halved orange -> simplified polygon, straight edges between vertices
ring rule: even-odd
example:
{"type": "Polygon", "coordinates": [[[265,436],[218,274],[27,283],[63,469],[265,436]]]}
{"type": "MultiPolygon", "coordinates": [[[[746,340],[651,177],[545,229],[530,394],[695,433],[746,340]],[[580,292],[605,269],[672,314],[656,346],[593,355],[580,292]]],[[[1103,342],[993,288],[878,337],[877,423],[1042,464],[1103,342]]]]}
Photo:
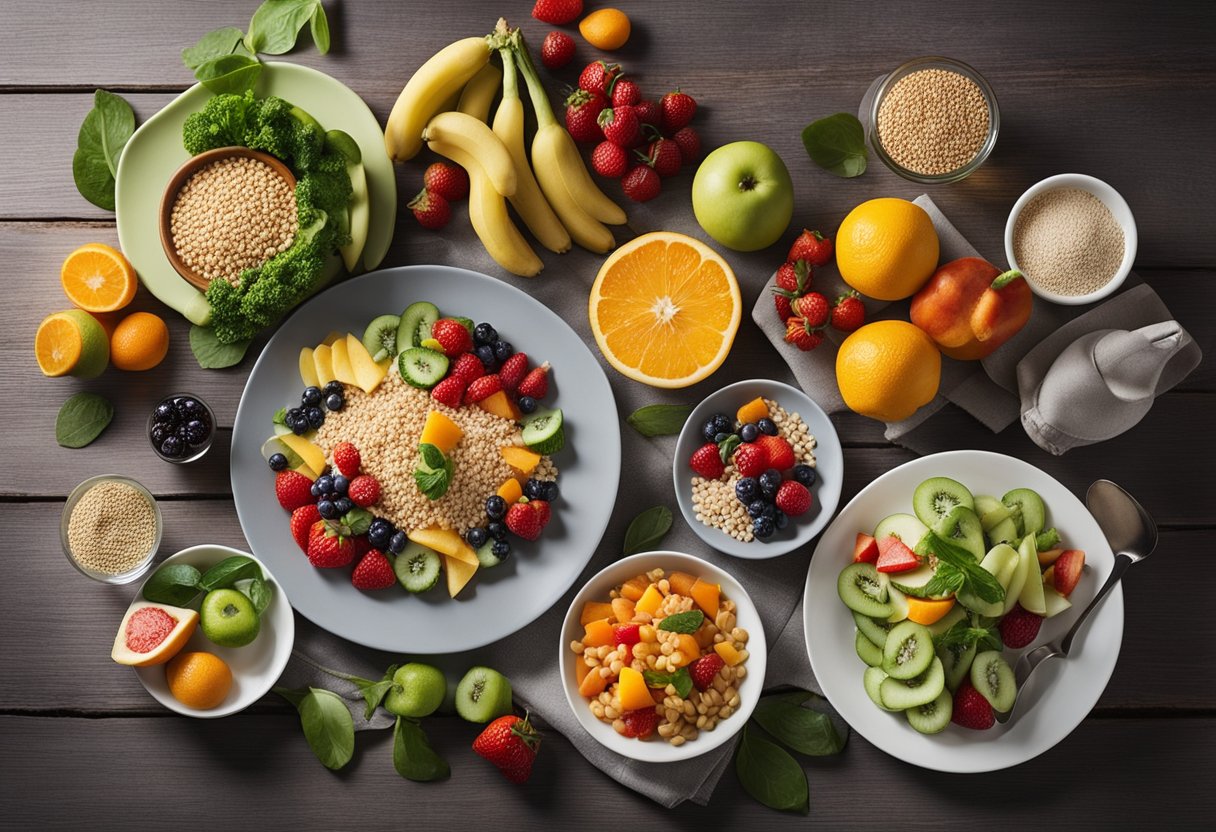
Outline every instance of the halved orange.
{"type": "Polygon", "coordinates": [[[590,325],[601,352],[613,367],[631,379],[656,387],[683,388],[706,378],[722,364],[731,348],[741,320],[742,306],[740,291],[733,270],[723,258],[699,240],[674,232],[653,232],[635,238],[612,253],[601,268],[592,287],[589,302],[590,325]]]}
{"type": "Polygon", "coordinates": [[[72,309],[48,315],[40,324],[35,335],[35,351],[38,364],[44,375],[51,377],[71,375],[83,378],[90,378],[100,374],[106,367],[109,361],[109,340],[102,325],[87,312],[79,309],[72,309]]]}
{"type": "Polygon", "coordinates": [[[136,273],[122,253],[107,245],[99,243],[89,243],[78,248],[67,257],[61,268],[61,282],[66,295],[75,306],[90,312],[111,312],[122,308],[129,304],[134,297],[137,287],[136,273]]]}

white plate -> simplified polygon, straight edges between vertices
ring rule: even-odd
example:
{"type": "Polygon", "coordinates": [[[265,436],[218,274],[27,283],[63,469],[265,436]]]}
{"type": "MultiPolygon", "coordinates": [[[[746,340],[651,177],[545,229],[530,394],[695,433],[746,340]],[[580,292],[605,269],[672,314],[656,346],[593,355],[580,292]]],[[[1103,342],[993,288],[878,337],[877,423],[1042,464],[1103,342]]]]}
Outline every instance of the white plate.
{"type": "MultiPolygon", "coordinates": [[[[261,566],[264,578],[274,591],[271,603],[263,613],[258,636],[252,643],[240,648],[221,647],[208,640],[199,626],[184,647],[183,651],[203,651],[215,654],[228,664],[233,674],[233,686],[224,702],[214,709],[202,710],[187,707],[172,696],[167,685],[164,665],[134,668],[139,679],[150,695],[167,708],[183,715],[200,718],[217,718],[233,714],[245,709],[269,692],[284,670],[294,645],[294,619],[291,606],[281,586],[266,565],[256,558],[261,566]]],[[[189,564],[203,571],[229,557],[239,555],[254,557],[248,553],[218,545],[205,544],[185,549],[165,559],[157,568],[174,563],[189,564]]],[[[203,595],[191,605],[196,611],[203,595]]],[[[143,583],[135,600],[142,600],[143,583]]]]}
{"type": "Polygon", "coordinates": [[[838,436],[827,414],[801,390],[780,382],[766,379],[752,379],[731,384],[710,395],[692,411],[678,438],[673,465],[673,474],[677,503],[686,522],[706,544],[726,554],[747,559],[766,559],[786,554],[806,545],[824,528],[835,512],[841,492],[843,480],[843,454],[838,436]],[[700,434],[701,426],[713,413],[722,412],[733,417],[738,408],[758,396],[777,401],[787,411],[799,414],[817,440],[815,452],[817,480],[810,490],[813,498],[812,508],[803,516],[792,519],[786,529],[777,532],[767,541],[741,542],[697,520],[692,502],[691,485],[692,473],[687,461],[704,440],[700,434]]]}
{"type": "Polygon", "coordinates": [[[580,724],[601,745],[623,756],[645,762],[671,763],[699,756],[729,741],[749,719],[761,695],[765,676],[767,649],[763,627],[754,605],[741,584],[728,573],[708,562],[687,554],[668,551],[653,551],[626,557],[612,564],[594,576],[575,597],[565,616],[558,645],[560,674],[567,700],[580,724]],[[739,686],[740,707],[712,731],[700,731],[696,739],[677,747],[660,738],[644,741],[619,736],[610,724],[598,720],[590,711],[587,700],[578,693],[573,663],[578,657],[569,648],[570,642],[581,637],[585,631],[580,622],[582,606],[588,601],[607,601],[610,591],[629,578],[662,567],[667,572],[680,571],[721,584],[721,596],[736,603],[737,626],[748,631],[748,659],[742,666],[747,667],[747,675],[739,686]]]}
{"type": "MultiPolygon", "coordinates": [[[[1058,527],[1066,545],[1086,552],[1086,571],[1070,598],[1073,608],[1045,622],[1030,649],[1064,634],[1110,574],[1115,556],[1093,517],[1078,498],[1053,478],[1024,461],[987,451],[961,450],[921,457],[891,470],[862,490],[841,512],[822,537],[810,564],[804,598],[804,627],[812,668],[827,698],[850,725],[875,746],[901,760],[934,770],[965,773],[999,770],[1028,761],[1059,743],[1084,719],[1100,697],[1115,667],[1123,634],[1123,600],[1121,587],[1115,586],[1079,636],[1068,659],[1050,661],[1036,672],[1011,721],[980,732],[950,724],[942,734],[922,735],[911,728],[903,714],[880,711],[865,693],[862,682],[865,666],[855,653],[853,618],[836,593],[837,575],[851,560],[856,532],[871,530],[887,514],[910,511],[914,487],[931,476],[945,476],[958,480],[974,492],[999,496],[1016,487],[1027,487],[1039,493],[1048,508],[1048,525],[1058,527]]],[[[1010,663],[1023,651],[1007,650],[1005,656],[1010,663]]]]}
{"type": "Polygon", "coordinates": [[[380,271],[340,283],[304,304],[283,323],[263,351],[249,376],[235,419],[231,457],[231,482],[239,521],[253,551],[274,568],[300,613],[330,632],[357,643],[385,651],[438,654],[473,649],[510,635],[549,609],[573,583],[598,546],[614,506],[620,471],[620,429],[615,401],[600,364],[577,335],[559,316],[514,286],[471,271],[443,266],[411,266],[380,271]],[[492,322],[502,337],[535,360],[552,362],[550,393],[544,404],[563,409],[567,446],[553,457],[559,469],[560,496],[544,535],[532,544],[513,538],[511,559],[476,575],[456,600],[448,597],[443,581],[429,592],[413,596],[398,588],[363,593],[352,586],[349,569],[314,569],[290,535],[289,516],[275,500],[272,474],[259,451],[271,431],[274,410],[297,401],[304,385],[298,374],[298,355],[302,346],[316,344],[332,330],[361,334],[369,321],[380,314],[399,314],[409,303],[425,300],[435,303],[443,313],[492,322]]]}

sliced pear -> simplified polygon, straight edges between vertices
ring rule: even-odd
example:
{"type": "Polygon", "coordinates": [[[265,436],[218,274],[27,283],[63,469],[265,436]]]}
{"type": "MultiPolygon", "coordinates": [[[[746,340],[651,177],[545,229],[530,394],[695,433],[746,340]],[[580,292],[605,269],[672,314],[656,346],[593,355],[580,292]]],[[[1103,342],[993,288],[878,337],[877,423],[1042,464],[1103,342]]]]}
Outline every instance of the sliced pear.
{"type": "Polygon", "coordinates": [[[340,382],[354,386],[358,384],[348,355],[347,340],[343,337],[335,341],[331,348],[331,362],[335,377],[340,382]]]}
{"type": "Polygon", "coordinates": [[[299,371],[304,387],[315,386],[319,386],[313,355],[315,350],[306,347],[301,349],[299,356],[299,371]]]}
{"type": "Polygon", "coordinates": [[[1070,601],[1051,586],[1044,586],[1043,589],[1045,613],[1045,618],[1051,618],[1069,609],[1072,605],[1070,601]]]}
{"type": "Polygon", "coordinates": [[[325,455],[321,448],[304,437],[293,434],[285,434],[277,438],[297,454],[309,468],[318,473],[324,469],[326,465],[325,455]]]}
{"type": "Polygon", "coordinates": [[[330,346],[322,344],[313,349],[313,359],[316,371],[317,383],[317,387],[323,387],[336,378],[333,371],[332,360],[332,351],[330,346]]]}
{"type": "MultiPolygon", "coordinates": [[[[993,547],[981,562],[980,566],[993,575],[1004,588],[1011,579],[1014,571],[1018,566],[1020,559],[1017,551],[1007,544],[1002,543],[993,547]]],[[[1004,602],[986,602],[963,589],[956,595],[959,603],[971,610],[987,617],[995,617],[1001,615],[1004,609],[1004,602]]]]}
{"type": "Polygon", "coordinates": [[[1031,542],[1029,551],[1036,551],[1029,564],[1027,574],[1017,601],[1027,611],[1041,615],[1046,615],[1044,586],[1041,577],[1039,561],[1033,536],[1028,535],[1022,546],[1020,555],[1027,551],[1027,541],[1031,542]]]}
{"type": "Polygon", "coordinates": [[[1023,588],[1032,571],[1038,576],[1036,549],[1033,535],[1027,535],[1020,544],[1018,552],[1018,561],[1011,573],[1009,583],[1003,585],[1006,593],[1003,610],[1004,615],[1010,612],[1017,603],[1023,588]]]}
{"type": "Polygon", "coordinates": [[[448,590],[451,598],[455,598],[458,594],[468,583],[479,567],[476,561],[471,565],[462,560],[449,556],[445,556],[445,570],[448,590]]]}
{"type": "Polygon", "coordinates": [[[371,394],[377,388],[387,375],[388,364],[379,364],[374,361],[360,340],[352,334],[348,334],[346,338],[346,349],[350,364],[356,380],[355,384],[366,393],[371,394]]]}
{"type": "Polygon", "coordinates": [[[411,530],[407,535],[408,539],[414,542],[432,549],[450,558],[475,566],[479,563],[475,551],[467,545],[458,533],[452,530],[433,528],[411,530]]]}
{"type": "Polygon", "coordinates": [[[339,340],[344,338],[343,334],[337,331],[331,331],[322,342],[323,345],[332,347],[333,344],[339,340]]]}
{"type": "Polygon", "coordinates": [[[888,599],[887,603],[891,606],[893,611],[887,620],[890,623],[896,623],[907,619],[909,609],[906,595],[893,586],[888,586],[888,599]]]}

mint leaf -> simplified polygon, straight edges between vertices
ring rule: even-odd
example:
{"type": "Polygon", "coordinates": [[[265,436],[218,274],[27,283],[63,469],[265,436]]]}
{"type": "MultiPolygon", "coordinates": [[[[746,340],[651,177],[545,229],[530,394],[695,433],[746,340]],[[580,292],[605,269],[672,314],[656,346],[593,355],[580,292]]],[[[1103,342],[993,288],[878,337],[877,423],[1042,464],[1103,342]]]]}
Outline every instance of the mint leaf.
{"type": "Polygon", "coordinates": [[[422,461],[425,466],[432,471],[441,469],[444,465],[445,457],[441,450],[435,445],[428,443],[423,443],[419,445],[419,450],[422,461]]]}
{"type": "Polygon", "coordinates": [[[973,616],[969,619],[964,619],[959,621],[947,631],[934,639],[935,645],[948,648],[965,648],[975,643],[979,649],[989,649],[1002,650],[1003,646],[995,621],[986,623],[977,617],[973,616]]]}
{"type": "Polygon", "coordinates": [[[359,507],[351,509],[347,514],[342,517],[340,522],[349,529],[349,534],[357,536],[365,533],[370,526],[373,516],[368,510],[359,507]]]}
{"type": "Polygon", "coordinates": [[[627,418],[627,422],[640,434],[647,437],[679,434],[692,409],[691,405],[681,405],[655,404],[642,407],[635,411],[627,418]]]}
{"type": "Polygon", "coordinates": [[[749,723],[744,726],[735,761],[735,769],[741,784],[750,795],[764,805],[777,810],[809,814],[809,789],[805,774],[796,760],[786,751],[775,743],[763,737],[749,723]]]}
{"type": "Polygon", "coordinates": [[[623,555],[631,555],[651,548],[658,544],[671,528],[673,519],[671,510],[660,504],[638,514],[630,524],[626,532],[623,547],[623,555]]]}
{"type": "Polygon", "coordinates": [[[742,442],[740,435],[731,433],[718,444],[720,458],[724,465],[729,463],[731,456],[742,442]]]}
{"type": "Polygon", "coordinates": [[[910,587],[899,583],[893,580],[892,585],[905,594],[919,598],[942,597],[950,595],[956,592],[963,586],[965,578],[961,571],[947,563],[940,563],[933,578],[921,587],[910,587]]]}
{"type": "Polygon", "coordinates": [[[276,411],[272,417],[272,423],[278,425],[286,425],[285,418],[287,410],[285,407],[281,407],[276,411]]]}
{"type": "Polygon", "coordinates": [[[930,530],[917,545],[923,546],[940,561],[958,569],[963,574],[963,584],[961,588],[965,588],[987,603],[997,603],[1005,599],[1005,590],[992,574],[977,563],[971,553],[930,530]]]}
{"type": "Polygon", "coordinates": [[[697,631],[705,619],[704,613],[699,610],[690,610],[685,612],[677,613],[664,617],[658,625],[658,629],[683,634],[691,634],[697,631]]]}
{"type": "Polygon", "coordinates": [[[678,696],[685,699],[690,695],[693,687],[693,681],[689,672],[685,666],[676,671],[668,673],[651,670],[644,671],[643,676],[647,686],[654,688],[665,688],[669,684],[675,687],[678,696]]]}

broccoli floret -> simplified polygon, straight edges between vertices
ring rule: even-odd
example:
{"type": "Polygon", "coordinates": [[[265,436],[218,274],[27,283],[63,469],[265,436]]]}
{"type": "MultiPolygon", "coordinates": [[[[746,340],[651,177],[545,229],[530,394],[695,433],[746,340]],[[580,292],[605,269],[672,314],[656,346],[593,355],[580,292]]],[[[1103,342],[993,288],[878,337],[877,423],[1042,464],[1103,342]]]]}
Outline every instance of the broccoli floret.
{"type": "Polygon", "coordinates": [[[183,137],[185,148],[192,156],[206,151],[224,146],[246,145],[246,137],[253,130],[263,104],[257,101],[251,91],[242,95],[228,94],[214,96],[199,112],[191,114],[186,120],[183,129],[183,137]]]}

